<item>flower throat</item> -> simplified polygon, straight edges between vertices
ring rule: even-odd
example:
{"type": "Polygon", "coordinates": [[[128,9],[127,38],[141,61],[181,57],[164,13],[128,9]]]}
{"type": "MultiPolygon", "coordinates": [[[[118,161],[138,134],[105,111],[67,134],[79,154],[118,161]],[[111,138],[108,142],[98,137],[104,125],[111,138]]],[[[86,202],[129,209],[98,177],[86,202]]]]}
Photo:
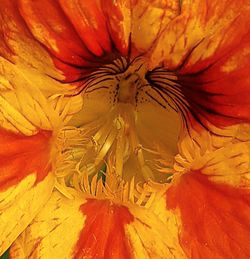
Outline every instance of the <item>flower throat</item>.
{"type": "Polygon", "coordinates": [[[57,161],[63,165],[58,167],[57,173],[59,185],[64,185],[64,192],[68,187],[83,190],[88,178],[90,182],[101,173],[107,180],[111,175],[124,182],[146,183],[144,181],[169,182],[173,171],[174,157],[177,153],[177,142],[180,125],[179,117],[175,110],[169,104],[167,98],[158,92],[151,86],[146,78],[147,72],[147,62],[139,58],[130,63],[121,58],[91,74],[85,81],[82,93],[83,99],[83,109],[77,119],[73,118],[68,125],[78,125],[66,127],[61,131],[60,135],[62,146],[60,152],[62,159],[57,161]],[[89,118],[85,119],[88,114],[89,118]],[[68,171],[67,175],[64,170],[68,171]]]}

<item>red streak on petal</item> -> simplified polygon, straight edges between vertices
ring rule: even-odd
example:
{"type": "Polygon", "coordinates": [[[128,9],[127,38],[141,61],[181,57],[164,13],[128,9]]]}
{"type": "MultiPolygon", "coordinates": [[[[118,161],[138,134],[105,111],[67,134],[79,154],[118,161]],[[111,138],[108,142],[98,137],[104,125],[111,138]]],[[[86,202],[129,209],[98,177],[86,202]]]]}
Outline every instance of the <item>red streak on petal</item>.
{"type": "Polygon", "coordinates": [[[101,258],[126,259],[132,258],[132,253],[131,249],[130,244],[125,235],[125,231],[124,226],[129,223],[133,221],[133,216],[126,207],[114,204],[109,201],[89,199],[85,204],[81,206],[80,210],[86,215],[86,219],[84,228],[81,233],[75,251],[75,258],[93,258],[97,259],[101,258]]]}
{"type": "Polygon", "coordinates": [[[19,10],[24,20],[30,31],[36,39],[42,43],[49,51],[53,58],[57,58],[62,61],[74,65],[83,66],[89,63],[84,59],[91,60],[93,57],[86,48],[75,30],[57,2],[53,2],[48,0],[41,1],[19,0],[19,10]],[[56,45],[57,51],[55,48],[56,45]]]}
{"type": "MultiPolygon", "coordinates": [[[[250,38],[250,20],[249,18],[250,12],[249,8],[241,8],[240,5],[245,6],[247,1],[230,1],[230,3],[222,2],[216,4],[223,14],[223,8],[230,10],[230,14],[235,12],[235,18],[229,24],[225,24],[224,30],[216,33],[212,37],[208,35],[201,43],[191,54],[188,61],[179,72],[183,91],[193,110],[201,120],[206,120],[218,127],[223,127],[241,123],[250,123],[250,79],[249,75],[250,55],[250,50],[249,46],[250,38]],[[208,47],[216,39],[220,39],[219,47],[215,47],[213,55],[209,55],[205,58],[202,54],[206,54],[208,47]],[[200,55],[200,59],[196,58],[200,55]]],[[[208,11],[215,14],[214,7],[208,11]]]]}
{"type": "MultiPolygon", "coordinates": [[[[115,4],[113,0],[101,0],[102,8],[106,18],[107,22],[108,29],[113,42],[114,42],[115,46],[119,51],[122,55],[126,56],[128,54],[129,42],[129,35],[126,36],[125,29],[126,24],[125,23],[125,18],[121,8],[120,4],[115,4]]],[[[128,5],[127,8],[130,8],[128,1],[126,4],[128,5]]]]}
{"type": "MultiPolygon", "coordinates": [[[[62,71],[65,77],[65,82],[70,82],[80,79],[87,74],[91,73],[99,67],[111,62],[120,55],[113,44],[107,24],[106,17],[102,9],[99,1],[66,1],[62,0],[58,1],[54,1],[46,0],[42,1],[22,0],[15,0],[13,5],[7,8],[8,12],[13,13],[13,20],[17,21],[19,26],[26,29],[29,38],[33,38],[39,42],[47,50],[54,62],[56,68],[62,71]]],[[[6,6],[10,4],[5,3],[6,6]]]]}
{"type": "Polygon", "coordinates": [[[19,182],[28,175],[32,173],[36,173],[37,175],[36,183],[37,183],[43,180],[51,169],[51,166],[49,162],[50,158],[50,144],[51,132],[47,131],[39,131],[36,135],[32,136],[26,136],[19,134],[14,133],[0,128],[0,189],[2,190],[14,185],[19,182]]]}
{"type": "Polygon", "coordinates": [[[230,187],[230,186],[215,184],[208,180],[207,176],[200,174],[200,172],[193,172],[183,176],[179,184],[171,187],[167,193],[167,205],[169,209],[174,209],[179,208],[181,213],[182,227],[180,235],[181,244],[189,258],[195,259],[202,258],[210,259],[237,258],[245,259],[250,258],[250,190],[230,187]]]}
{"type": "Polygon", "coordinates": [[[60,3],[62,8],[69,19],[78,33],[83,42],[92,53],[97,56],[102,56],[106,50],[106,52],[111,52],[111,44],[108,31],[106,25],[105,18],[101,9],[100,2],[98,1],[78,1],[74,0],[70,1],[60,0],[60,3]]]}

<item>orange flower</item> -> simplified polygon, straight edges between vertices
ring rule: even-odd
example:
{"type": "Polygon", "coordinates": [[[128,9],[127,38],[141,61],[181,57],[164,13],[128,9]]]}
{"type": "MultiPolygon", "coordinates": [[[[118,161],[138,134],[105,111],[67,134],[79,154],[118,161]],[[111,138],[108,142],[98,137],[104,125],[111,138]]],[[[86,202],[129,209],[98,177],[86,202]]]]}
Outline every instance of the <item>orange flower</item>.
{"type": "Polygon", "coordinates": [[[248,71],[250,56],[250,4],[248,0],[215,1],[189,0],[150,1],[140,0],[60,0],[56,1],[2,0],[0,8],[0,173],[0,255],[10,247],[10,258],[193,258],[249,258],[250,220],[250,81],[248,71]]]}

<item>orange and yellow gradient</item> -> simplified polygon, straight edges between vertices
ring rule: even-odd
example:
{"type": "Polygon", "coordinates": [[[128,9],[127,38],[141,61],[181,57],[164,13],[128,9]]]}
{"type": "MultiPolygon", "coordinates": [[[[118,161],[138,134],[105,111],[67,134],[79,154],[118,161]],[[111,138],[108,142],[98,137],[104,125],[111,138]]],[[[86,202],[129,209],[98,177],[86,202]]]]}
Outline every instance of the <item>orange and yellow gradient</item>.
{"type": "Polygon", "coordinates": [[[10,259],[35,258],[47,259],[56,258],[88,258],[93,259],[110,258],[217,259],[232,258],[248,259],[250,255],[250,99],[250,79],[249,75],[250,55],[250,4],[248,0],[215,1],[189,0],[90,0],[44,0],[40,1],[24,0],[2,0],[0,6],[0,243],[0,256],[10,247],[10,259]]]}

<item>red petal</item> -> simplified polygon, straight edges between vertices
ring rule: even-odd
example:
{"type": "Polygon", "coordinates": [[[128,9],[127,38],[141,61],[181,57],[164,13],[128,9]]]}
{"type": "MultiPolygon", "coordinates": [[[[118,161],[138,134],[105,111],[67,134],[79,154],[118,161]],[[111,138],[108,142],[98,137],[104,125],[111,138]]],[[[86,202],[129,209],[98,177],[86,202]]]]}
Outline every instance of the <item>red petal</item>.
{"type": "Polygon", "coordinates": [[[101,0],[102,8],[104,13],[107,20],[108,29],[110,32],[111,37],[116,47],[122,55],[127,55],[128,53],[129,39],[131,23],[131,7],[129,1],[120,0],[116,1],[116,5],[113,0],[101,0]]]}
{"type": "MultiPolygon", "coordinates": [[[[197,56],[198,49],[192,53],[190,60],[181,71],[182,76],[183,74],[182,82],[186,96],[191,101],[191,105],[195,106],[206,116],[209,121],[218,126],[223,126],[233,124],[240,122],[250,122],[250,79],[249,75],[250,55],[250,32],[248,29],[250,26],[250,20],[248,19],[250,12],[243,9],[241,13],[230,25],[227,29],[219,46],[211,57],[199,60],[193,64],[192,55],[197,56]]],[[[211,41],[212,39],[206,40],[211,41]]]]}
{"type": "Polygon", "coordinates": [[[180,80],[179,82],[183,87],[183,91],[193,111],[200,120],[207,121],[219,127],[227,126],[241,122],[250,122],[250,79],[248,71],[250,56],[250,49],[249,45],[250,41],[250,18],[249,20],[250,11],[249,0],[231,1],[220,0],[210,1],[195,0],[193,1],[183,1],[181,15],[174,19],[167,27],[162,35],[158,45],[154,51],[152,58],[155,63],[163,61],[166,67],[171,70],[176,70],[180,80]],[[245,99],[240,99],[243,94],[245,99]]]}
{"type": "Polygon", "coordinates": [[[132,254],[130,245],[127,240],[125,233],[125,225],[133,221],[133,216],[126,207],[112,204],[112,202],[108,201],[103,201],[93,200],[89,199],[87,203],[81,206],[81,209],[84,215],[86,215],[85,227],[82,231],[78,242],[76,247],[76,251],[75,258],[81,258],[85,256],[92,258],[123,258],[125,259],[132,258],[132,254]]]}
{"type": "MultiPolygon", "coordinates": [[[[3,26],[0,31],[0,38],[3,38],[3,50],[1,50],[5,56],[9,54],[8,44],[6,45],[4,41],[9,32],[14,29],[10,26],[9,19],[15,23],[17,37],[21,38],[23,33],[30,40],[37,40],[47,50],[53,59],[57,68],[64,72],[67,81],[73,81],[80,78],[85,74],[90,72],[97,67],[104,64],[109,63],[116,57],[118,53],[113,45],[107,23],[106,15],[104,14],[99,1],[51,1],[47,0],[43,1],[19,0],[15,0],[10,2],[5,0],[1,2],[1,11],[4,15],[1,18],[6,26],[3,26]]],[[[19,55],[23,49],[19,48],[15,54],[19,55]]]]}
{"type": "Polygon", "coordinates": [[[98,56],[102,56],[106,52],[111,52],[111,44],[109,34],[106,25],[105,17],[101,9],[100,2],[95,0],[93,1],[84,1],[75,0],[69,1],[61,0],[60,3],[62,8],[70,20],[80,37],[88,48],[94,55],[98,56]]]}
{"type": "Polygon", "coordinates": [[[32,173],[36,173],[37,175],[36,181],[37,183],[41,181],[46,177],[49,172],[51,168],[49,163],[50,159],[50,147],[49,143],[51,136],[51,132],[45,131],[41,131],[35,135],[28,137],[20,134],[16,134],[5,130],[0,128],[0,169],[1,173],[0,178],[0,189],[6,189],[6,188],[16,184],[28,175],[32,173]]]}
{"type": "Polygon", "coordinates": [[[181,244],[190,259],[201,258],[211,259],[218,258],[237,258],[246,259],[250,257],[250,249],[249,245],[250,239],[250,189],[239,189],[223,185],[215,184],[209,181],[207,177],[199,172],[193,172],[183,176],[178,184],[171,187],[167,193],[167,207],[171,209],[179,209],[182,221],[182,227],[180,235],[181,244]]]}
{"type": "Polygon", "coordinates": [[[51,195],[52,190],[54,186],[54,177],[50,172],[50,147],[49,142],[51,137],[51,133],[47,131],[41,131],[33,136],[26,136],[1,129],[0,130],[0,237],[0,255],[5,251],[18,236],[25,229],[35,216],[51,195]]]}
{"type": "Polygon", "coordinates": [[[54,2],[48,0],[40,1],[23,0],[19,0],[20,11],[24,20],[35,37],[41,42],[56,56],[61,59],[71,63],[77,65],[84,63],[83,57],[90,58],[90,56],[87,51],[76,32],[63,12],[60,6],[56,1],[54,2]]]}

